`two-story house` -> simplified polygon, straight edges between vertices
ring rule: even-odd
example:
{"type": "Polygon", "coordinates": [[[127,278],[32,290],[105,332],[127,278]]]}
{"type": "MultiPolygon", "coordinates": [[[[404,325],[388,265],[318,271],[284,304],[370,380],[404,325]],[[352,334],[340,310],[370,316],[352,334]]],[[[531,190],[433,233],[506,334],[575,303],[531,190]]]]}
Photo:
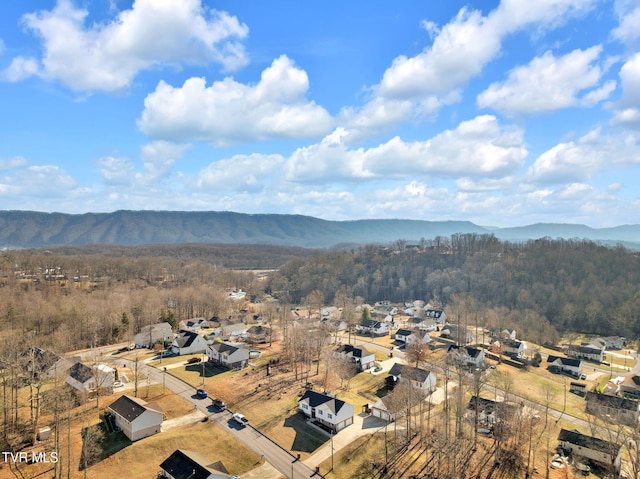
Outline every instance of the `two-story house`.
{"type": "Polygon", "coordinates": [[[249,359],[249,350],[243,347],[228,343],[220,342],[214,342],[209,345],[208,344],[206,353],[208,358],[208,361],[215,365],[222,366],[231,369],[237,369],[246,367],[249,359]]]}
{"type": "Polygon", "coordinates": [[[586,411],[605,420],[634,426],[638,426],[640,418],[640,401],[630,399],[618,396],[593,392],[586,392],[586,411]]]}
{"type": "Polygon", "coordinates": [[[620,472],[622,447],[615,443],[583,434],[577,431],[573,431],[561,429],[558,438],[561,448],[573,455],[583,457],[600,464],[608,468],[613,467],[618,474],[620,472]]]}
{"type": "Polygon", "coordinates": [[[346,359],[359,365],[360,370],[363,371],[374,366],[375,354],[369,351],[365,348],[348,344],[339,346],[334,352],[334,356],[346,359]]]}
{"type": "Polygon", "coordinates": [[[384,336],[389,335],[390,329],[389,323],[383,321],[379,321],[370,319],[362,319],[356,326],[356,331],[361,334],[365,335],[378,336],[384,336]]]}
{"type": "Polygon", "coordinates": [[[299,410],[308,418],[318,423],[336,433],[353,423],[354,411],[354,407],[347,403],[332,396],[324,394],[318,393],[312,390],[307,390],[299,401],[299,410]]]}

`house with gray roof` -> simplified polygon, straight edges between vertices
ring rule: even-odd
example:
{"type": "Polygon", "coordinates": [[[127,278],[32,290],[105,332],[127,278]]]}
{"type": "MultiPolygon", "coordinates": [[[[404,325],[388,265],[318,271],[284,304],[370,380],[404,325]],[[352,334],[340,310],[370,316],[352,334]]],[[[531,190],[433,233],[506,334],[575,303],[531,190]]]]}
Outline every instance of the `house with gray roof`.
{"type": "Polygon", "coordinates": [[[299,401],[299,410],[309,419],[336,433],[353,423],[354,411],[354,407],[347,403],[332,396],[316,392],[308,389],[299,401]]]}
{"type": "Polygon", "coordinates": [[[561,448],[575,456],[579,456],[590,460],[607,467],[612,467],[619,473],[621,465],[621,459],[622,447],[616,443],[583,434],[577,431],[573,431],[561,429],[558,438],[561,448]]]}
{"type": "Polygon", "coordinates": [[[214,342],[207,346],[206,352],[208,359],[208,361],[215,365],[225,367],[231,369],[237,369],[246,367],[249,359],[249,351],[248,349],[237,344],[234,344],[222,342],[214,342]]]}
{"type": "Polygon", "coordinates": [[[141,328],[140,332],[136,334],[134,340],[136,348],[152,348],[155,343],[159,341],[169,341],[173,339],[173,331],[171,326],[167,321],[155,324],[147,325],[141,328]]]}
{"type": "Polygon", "coordinates": [[[120,428],[125,435],[132,441],[138,440],[160,432],[162,423],[164,418],[164,413],[161,407],[156,403],[148,403],[142,399],[126,395],[123,395],[111,404],[108,409],[114,418],[116,426],[120,428]]]}
{"type": "Polygon", "coordinates": [[[636,426],[638,425],[640,418],[640,402],[635,400],[613,395],[594,392],[586,392],[586,411],[589,413],[609,421],[636,426]]]}
{"type": "Polygon", "coordinates": [[[384,336],[388,335],[390,330],[389,323],[382,321],[372,320],[366,319],[362,319],[356,326],[356,331],[361,334],[369,335],[374,336],[384,336]]]}
{"type": "Polygon", "coordinates": [[[92,393],[100,389],[112,390],[115,380],[114,369],[98,365],[91,367],[79,362],[77,362],[70,367],[65,382],[82,394],[87,394],[92,393]]]}
{"type": "Polygon", "coordinates": [[[395,383],[402,381],[409,381],[412,387],[423,391],[428,394],[434,390],[436,385],[436,375],[431,371],[398,363],[394,363],[389,372],[389,376],[392,377],[395,383]]]}
{"type": "Polygon", "coordinates": [[[604,347],[600,347],[592,344],[585,345],[566,345],[567,355],[573,358],[582,359],[601,363],[604,359],[604,347]]]}

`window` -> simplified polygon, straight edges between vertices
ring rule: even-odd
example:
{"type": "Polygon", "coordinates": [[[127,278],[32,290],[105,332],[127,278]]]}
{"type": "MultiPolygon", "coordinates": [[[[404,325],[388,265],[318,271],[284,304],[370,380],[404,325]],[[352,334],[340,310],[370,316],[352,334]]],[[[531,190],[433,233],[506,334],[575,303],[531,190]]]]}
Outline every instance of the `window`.
{"type": "Polygon", "coordinates": [[[328,418],[331,419],[333,418],[331,417],[333,417],[331,413],[328,413],[328,418]]]}
{"type": "Polygon", "coordinates": [[[317,411],[319,415],[323,415],[323,411],[321,410],[319,410],[317,411]]]}

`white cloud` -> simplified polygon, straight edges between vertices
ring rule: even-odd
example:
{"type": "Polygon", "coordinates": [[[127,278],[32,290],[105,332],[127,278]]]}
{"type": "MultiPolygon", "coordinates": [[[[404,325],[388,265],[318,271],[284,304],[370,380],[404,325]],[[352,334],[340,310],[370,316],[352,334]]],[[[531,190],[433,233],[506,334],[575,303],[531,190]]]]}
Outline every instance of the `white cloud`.
{"type": "Polygon", "coordinates": [[[620,76],[622,88],[622,97],[619,102],[615,105],[616,112],[612,121],[615,124],[633,127],[640,127],[640,53],[637,53],[630,58],[626,62],[622,67],[620,71],[620,76]]]}
{"type": "Polygon", "coordinates": [[[145,177],[139,178],[145,182],[154,182],[167,177],[170,173],[177,159],[179,159],[190,146],[187,144],[179,144],[163,141],[156,141],[143,146],[141,152],[141,157],[145,171],[145,177]]]}
{"type": "MultiPolygon", "coordinates": [[[[25,15],[23,19],[26,26],[42,39],[44,52],[37,73],[46,80],[57,80],[75,91],[101,91],[112,92],[128,88],[138,73],[155,65],[178,65],[186,63],[207,64],[211,62],[220,63],[225,70],[233,70],[245,65],[247,61],[243,46],[237,41],[247,36],[248,28],[227,13],[203,7],[200,0],[135,0],[131,9],[122,11],[111,21],[86,25],[87,10],[74,7],[70,0],[59,0],[52,10],[43,10],[25,15]]],[[[29,74],[36,74],[34,59],[23,59],[17,57],[3,75],[16,81],[29,74]]]]}
{"type": "Polygon", "coordinates": [[[197,188],[216,191],[247,192],[256,193],[268,188],[271,183],[282,176],[281,170],[285,160],[281,155],[271,155],[254,154],[250,155],[238,155],[212,163],[198,173],[196,182],[197,188]]]}
{"type": "Polygon", "coordinates": [[[27,160],[23,157],[17,156],[10,158],[6,159],[0,158],[0,171],[13,169],[20,168],[27,166],[27,160]]]}
{"type": "Polygon", "coordinates": [[[492,84],[484,91],[478,95],[477,101],[480,108],[492,108],[508,115],[529,114],[553,111],[581,104],[589,106],[606,98],[615,87],[615,82],[608,82],[599,87],[604,71],[598,64],[594,65],[602,50],[602,46],[595,46],[585,50],[575,50],[561,57],[556,57],[549,51],[540,57],[534,58],[528,65],[518,67],[511,71],[506,81],[492,84]],[[579,93],[590,89],[583,97],[579,97],[579,93]]]}
{"type": "Polygon", "coordinates": [[[287,170],[287,178],[292,181],[342,180],[370,178],[405,178],[415,175],[440,175],[446,177],[477,175],[484,177],[503,176],[523,166],[527,153],[523,144],[522,131],[510,128],[501,128],[494,116],[485,115],[460,123],[456,129],[445,131],[427,141],[406,142],[397,137],[370,149],[348,149],[345,140],[349,134],[340,128],[324,139],[320,144],[298,149],[289,159],[287,170]]]}
{"type": "Polygon", "coordinates": [[[104,182],[109,185],[131,185],[133,182],[135,174],[135,166],[131,161],[125,158],[105,157],[96,161],[97,166],[99,167],[100,173],[104,182]]]}
{"type": "Polygon", "coordinates": [[[582,182],[592,178],[599,172],[612,167],[622,167],[636,164],[640,164],[640,145],[637,138],[632,135],[609,136],[601,135],[600,130],[596,129],[583,136],[576,142],[569,142],[561,143],[541,154],[530,167],[527,173],[527,177],[530,181],[544,183],[569,183],[582,182]]]}
{"type": "Polygon", "coordinates": [[[256,85],[244,85],[228,77],[207,87],[204,78],[190,78],[178,89],[161,81],[154,92],[145,98],[145,109],[138,123],[139,128],[146,134],[152,137],[178,141],[191,140],[201,140],[217,146],[275,138],[303,138],[316,137],[326,133],[331,126],[332,120],[328,112],[314,102],[304,98],[310,85],[305,71],[299,68],[287,56],[281,56],[262,72],[261,79],[256,85]]]}
{"type": "Polygon", "coordinates": [[[624,0],[626,1],[617,1],[615,5],[619,18],[619,26],[612,31],[612,36],[616,39],[625,44],[633,44],[640,39],[640,30],[637,25],[640,25],[640,7],[635,0],[630,1],[624,0]]]}
{"type": "Polygon", "coordinates": [[[14,174],[0,179],[0,194],[7,195],[20,195],[22,199],[29,198],[60,198],[68,196],[70,192],[77,186],[77,181],[59,167],[50,165],[40,165],[38,166],[31,166],[17,169],[14,174]]]}
{"type": "Polygon", "coordinates": [[[15,82],[21,81],[37,73],[39,68],[37,61],[33,58],[15,57],[7,68],[0,72],[0,81],[15,82]]]}
{"type": "Polygon", "coordinates": [[[401,56],[396,58],[384,74],[377,91],[380,96],[394,98],[410,98],[446,94],[463,86],[473,77],[479,74],[487,63],[500,52],[502,40],[507,35],[532,24],[542,24],[547,28],[558,26],[574,15],[586,11],[592,7],[596,0],[548,0],[529,2],[503,0],[497,8],[485,17],[477,10],[461,9],[453,20],[437,31],[433,24],[428,24],[428,31],[437,34],[431,46],[414,57],[401,56]]]}

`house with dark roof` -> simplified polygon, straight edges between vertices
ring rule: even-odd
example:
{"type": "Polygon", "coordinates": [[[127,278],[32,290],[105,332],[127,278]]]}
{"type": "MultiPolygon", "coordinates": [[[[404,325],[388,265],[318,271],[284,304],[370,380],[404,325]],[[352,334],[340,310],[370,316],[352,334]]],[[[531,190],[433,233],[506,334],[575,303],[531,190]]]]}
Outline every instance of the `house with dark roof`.
{"type": "MultiPolygon", "coordinates": [[[[394,384],[403,381],[410,381],[411,386],[428,394],[434,390],[436,386],[436,375],[431,371],[398,363],[394,363],[389,372],[389,375],[392,379],[394,384]]],[[[387,381],[387,385],[391,383],[391,381],[387,381]]]]}
{"type": "Polygon", "coordinates": [[[604,347],[599,347],[595,345],[590,344],[586,345],[566,345],[567,354],[569,357],[597,362],[601,363],[604,359],[604,347]]]}
{"type": "Polygon", "coordinates": [[[155,403],[148,403],[141,399],[126,395],[123,395],[111,404],[108,409],[115,419],[115,423],[132,442],[152,435],[160,432],[162,423],[164,418],[164,413],[161,407],[155,403]]]}
{"type": "Polygon", "coordinates": [[[602,465],[608,468],[611,467],[615,468],[616,472],[620,472],[622,447],[615,443],[594,437],[585,435],[577,431],[570,431],[563,428],[559,434],[558,439],[561,448],[575,456],[583,457],[602,465]]]}
{"type": "Polygon", "coordinates": [[[307,390],[299,401],[299,410],[308,418],[313,421],[318,423],[336,433],[353,423],[354,411],[354,407],[347,403],[329,395],[318,393],[312,390],[307,390]]]}
{"type": "Polygon", "coordinates": [[[342,345],[335,349],[333,356],[348,360],[359,365],[360,370],[363,371],[374,366],[375,354],[369,351],[365,348],[348,344],[346,345],[342,345]]]}
{"type": "Polygon", "coordinates": [[[441,309],[434,309],[430,308],[425,310],[424,314],[426,318],[432,318],[436,323],[440,324],[444,324],[446,320],[446,316],[445,312],[441,309]]]}
{"type": "Polygon", "coordinates": [[[78,361],[70,367],[65,382],[82,394],[87,394],[92,393],[99,389],[104,390],[112,390],[115,379],[114,370],[108,367],[98,367],[99,365],[95,367],[90,367],[78,361]]]}
{"type": "Polygon", "coordinates": [[[526,343],[523,341],[509,339],[505,339],[501,341],[505,354],[512,357],[522,357],[526,348],[526,343]]]}
{"type": "Polygon", "coordinates": [[[221,461],[211,462],[201,454],[191,451],[178,449],[160,464],[161,471],[161,477],[171,479],[231,479],[228,471],[221,461]]]}
{"type": "Polygon", "coordinates": [[[609,421],[636,426],[638,425],[640,418],[640,402],[635,400],[613,395],[594,392],[586,392],[586,411],[589,413],[609,421]]]}
{"type": "Polygon", "coordinates": [[[416,344],[427,344],[431,342],[431,338],[427,332],[416,328],[414,329],[398,329],[393,337],[397,340],[403,342],[407,345],[416,344]]]}
{"type": "Polygon", "coordinates": [[[52,378],[58,376],[65,375],[72,365],[71,361],[51,351],[33,347],[22,352],[18,359],[20,365],[36,380],[52,378]]]}
{"type": "Polygon", "coordinates": [[[447,351],[447,361],[460,363],[468,366],[477,368],[483,365],[485,358],[485,353],[480,349],[469,347],[462,347],[455,345],[450,345],[447,351]]]}
{"type": "Polygon", "coordinates": [[[181,331],[199,331],[204,328],[209,328],[209,323],[207,319],[201,318],[192,318],[194,319],[184,320],[180,321],[178,328],[181,331]]]}
{"type": "Polygon", "coordinates": [[[547,358],[547,369],[552,372],[557,373],[567,373],[575,377],[579,378],[582,373],[582,362],[580,359],[572,358],[568,358],[550,355],[547,358]]]}
{"type": "Polygon", "coordinates": [[[236,344],[221,342],[214,342],[207,346],[206,352],[208,359],[208,361],[215,365],[225,367],[231,369],[237,369],[246,367],[249,359],[249,350],[236,344]]]}
{"type": "Polygon", "coordinates": [[[174,340],[172,344],[172,352],[178,355],[182,355],[204,353],[207,348],[207,343],[204,337],[195,332],[189,331],[182,331],[174,340]]]}
{"type": "Polygon", "coordinates": [[[390,330],[389,323],[382,321],[373,320],[367,319],[362,319],[356,326],[356,331],[361,334],[369,335],[374,336],[384,336],[388,335],[390,330]]]}

